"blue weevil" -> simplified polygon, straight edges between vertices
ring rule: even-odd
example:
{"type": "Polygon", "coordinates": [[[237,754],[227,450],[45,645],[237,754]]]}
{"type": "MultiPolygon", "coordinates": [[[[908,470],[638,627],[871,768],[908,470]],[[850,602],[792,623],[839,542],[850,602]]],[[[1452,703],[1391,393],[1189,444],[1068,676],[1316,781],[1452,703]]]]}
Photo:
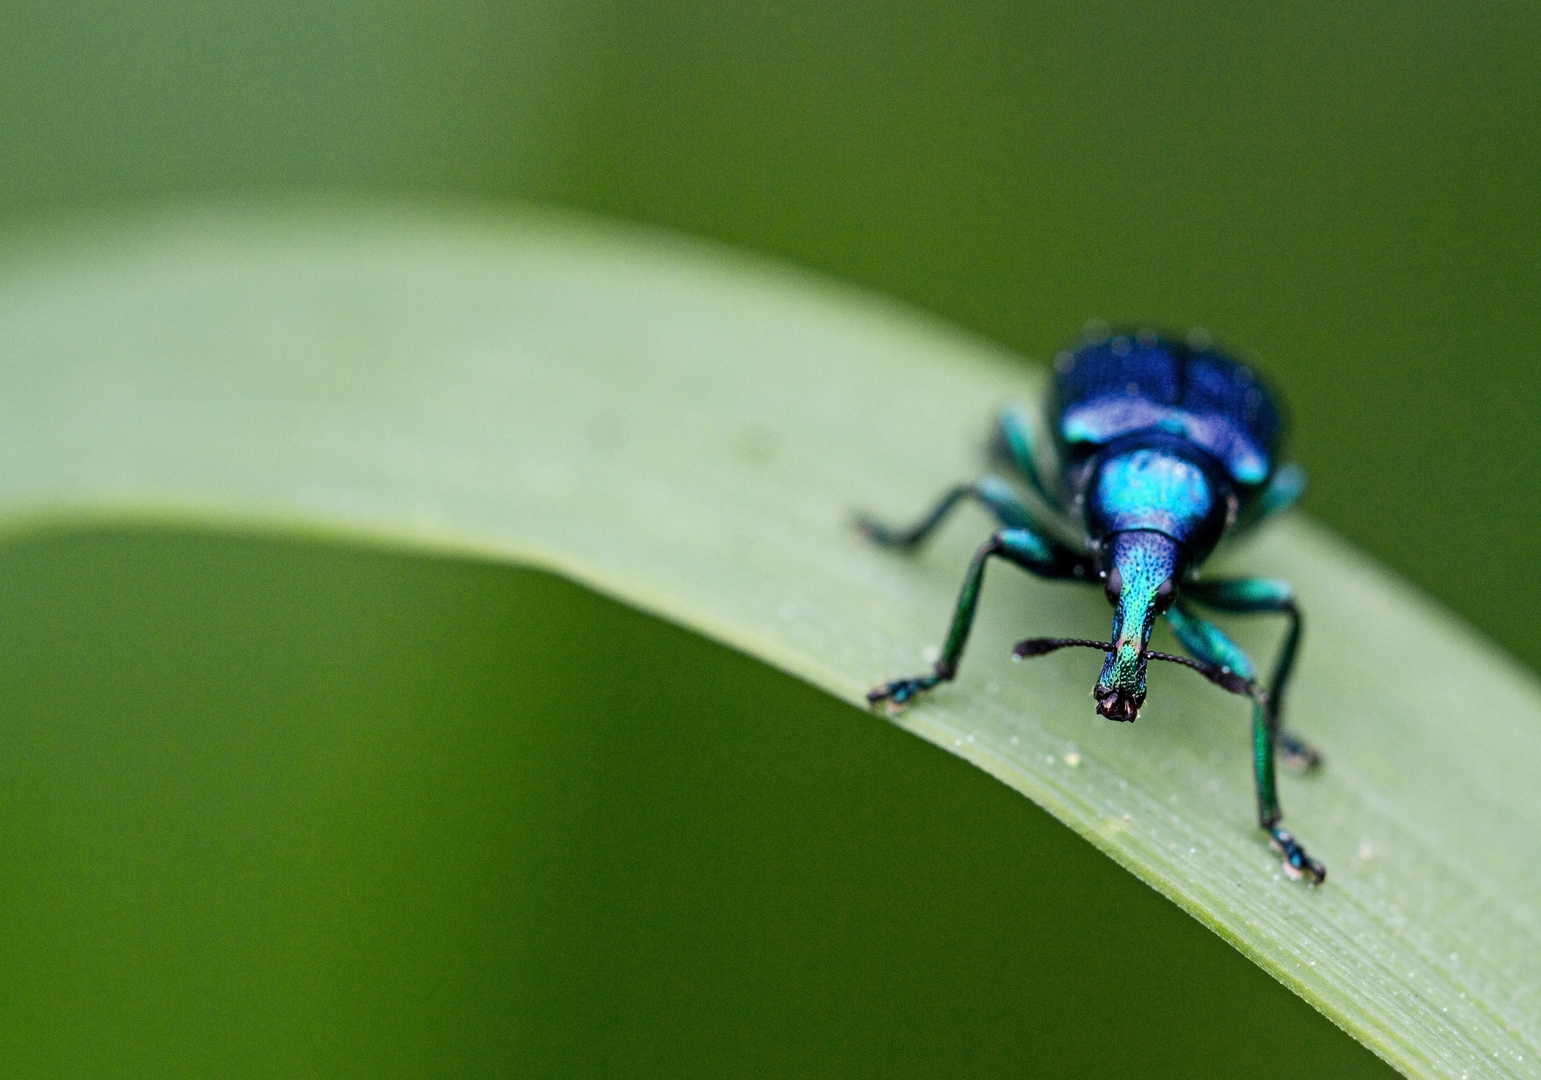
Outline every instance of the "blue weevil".
{"type": "Polygon", "coordinates": [[[1033,420],[1019,408],[1007,408],[999,418],[991,456],[1035,495],[1036,509],[1002,477],[991,474],[952,489],[913,527],[899,531],[862,518],[860,529],[880,546],[913,551],[962,500],[972,498],[992,513],[1001,526],[975,554],[968,568],[943,648],[930,673],[883,684],[869,692],[869,702],[895,710],[956,675],[976,610],[986,562],[997,556],[1043,578],[1101,582],[1114,611],[1110,641],[1036,637],[1016,644],[1016,659],[1038,656],[1070,645],[1100,649],[1107,655],[1093,693],[1097,712],[1110,720],[1134,722],[1145,699],[1147,661],[1157,659],[1186,665],[1228,691],[1252,699],[1253,753],[1259,820],[1290,877],[1322,883],[1326,871],[1284,828],[1276,790],[1275,756],[1304,769],[1319,764],[1320,755],[1280,725],[1283,697],[1299,644],[1303,622],[1290,585],[1266,578],[1200,580],[1196,571],[1219,543],[1292,505],[1304,490],[1304,471],[1280,460],[1285,425],[1275,396],[1250,368],[1212,348],[1207,333],[1195,330],[1182,342],[1149,332],[1111,335],[1094,323],[1080,347],[1059,355],[1045,413],[1051,444],[1035,439],[1033,420]],[[1228,613],[1276,613],[1287,617],[1287,631],[1267,689],[1258,682],[1252,661],[1220,629],[1196,613],[1195,606],[1228,613]],[[1190,657],[1150,651],[1149,640],[1157,616],[1165,618],[1190,657]]]}

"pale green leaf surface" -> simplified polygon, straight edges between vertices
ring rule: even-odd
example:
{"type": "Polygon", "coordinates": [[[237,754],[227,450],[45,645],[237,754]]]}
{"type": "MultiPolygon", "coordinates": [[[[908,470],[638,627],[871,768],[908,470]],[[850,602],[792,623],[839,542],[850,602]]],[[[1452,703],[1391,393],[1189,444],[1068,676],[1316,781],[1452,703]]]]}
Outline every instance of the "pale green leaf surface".
{"type": "MultiPolygon", "coordinates": [[[[1004,400],[1033,398],[1040,379],[1002,351],[901,307],[760,261],[672,238],[542,214],[507,218],[379,210],[187,215],[11,255],[0,281],[0,508],[13,530],[120,514],[319,531],[545,567],[740,648],[855,704],[873,682],[922,669],[922,649],[940,640],[965,561],[988,524],[967,511],[918,559],[867,548],[849,527],[856,507],[903,520],[947,484],[975,473],[990,416],[1004,400]]],[[[1541,857],[1541,699],[1533,679],[1431,604],[1298,515],[1223,557],[1224,565],[1290,579],[1302,595],[1309,627],[1291,707],[1294,725],[1328,754],[1325,771],[1281,781],[1288,824],[1331,871],[1320,890],[1288,882],[1253,822],[1245,706],[1185,670],[1153,670],[1151,698],[1137,725],[1108,724],[1091,711],[1096,657],[1063,653],[1015,667],[1008,646],[1023,635],[1105,635],[1109,614],[1099,593],[994,570],[962,677],[899,721],[1020,790],[1208,925],[1410,1076],[1541,1076],[1541,857]]],[[[1269,620],[1230,621],[1242,643],[1266,655],[1279,631],[1269,620]]]]}

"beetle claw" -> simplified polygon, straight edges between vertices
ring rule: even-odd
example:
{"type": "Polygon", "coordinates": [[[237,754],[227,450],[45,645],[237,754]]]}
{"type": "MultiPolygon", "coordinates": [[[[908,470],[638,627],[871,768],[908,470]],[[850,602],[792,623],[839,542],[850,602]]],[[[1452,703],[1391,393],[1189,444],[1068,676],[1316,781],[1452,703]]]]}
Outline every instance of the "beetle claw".
{"type": "Polygon", "coordinates": [[[881,705],[888,717],[896,715],[908,707],[918,694],[933,687],[938,680],[933,676],[901,679],[874,687],[867,695],[868,706],[875,707],[881,705]]]}
{"type": "Polygon", "coordinates": [[[1305,881],[1313,885],[1320,885],[1325,881],[1327,873],[1326,868],[1315,859],[1311,858],[1288,831],[1276,826],[1268,829],[1270,836],[1270,846],[1283,856],[1283,869],[1292,880],[1305,881]]]}
{"type": "Polygon", "coordinates": [[[876,707],[881,705],[888,714],[892,715],[904,709],[916,691],[913,680],[897,680],[874,688],[866,694],[869,706],[876,707]]]}

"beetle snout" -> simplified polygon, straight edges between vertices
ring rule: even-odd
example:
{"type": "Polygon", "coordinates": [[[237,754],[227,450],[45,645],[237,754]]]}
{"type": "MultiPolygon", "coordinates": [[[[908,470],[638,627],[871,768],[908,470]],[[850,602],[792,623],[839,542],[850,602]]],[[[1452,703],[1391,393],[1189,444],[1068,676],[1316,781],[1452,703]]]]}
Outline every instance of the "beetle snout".
{"type": "Polygon", "coordinates": [[[1096,711],[1101,715],[1111,720],[1122,722],[1132,722],[1137,719],[1144,695],[1116,689],[1100,687],[1095,692],[1097,700],[1096,711]]]}
{"type": "Polygon", "coordinates": [[[1145,677],[1146,661],[1139,641],[1119,636],[1106,658],[1093,694],[1097,702],[1096,711],[1106,718],[1122,722],[1131,722],[1135,720],[1146,696],[1146,684],[1145,677]]]}

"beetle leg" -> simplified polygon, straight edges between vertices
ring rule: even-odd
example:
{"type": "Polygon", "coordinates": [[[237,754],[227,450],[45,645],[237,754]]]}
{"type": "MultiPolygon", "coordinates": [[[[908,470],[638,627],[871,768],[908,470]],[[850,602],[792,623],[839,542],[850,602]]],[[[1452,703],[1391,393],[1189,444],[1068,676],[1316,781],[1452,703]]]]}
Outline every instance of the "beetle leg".
{"type": "Polygon", "coordinates": [[[968,498],[974,499],[987,509],[1002,526],[1031,529],[1034,523],[1029,509],[1007,482],[997,476],[986,474],[971,484],[961,484],[949,489],[935,506],[914,525],[903,529],[891,528],[864,516],[857,518],[857,528],[873,542],[880,546],[906,551],[913,550],[929,537],[959,503],[968,498]]]}
{"type": "MultiPolygon", "coordinates": [[[[1274,759],[1281,743],[1275,700],[1271,691],[1264,699],[1253,701],[1253,758],[1259,824],[1269,835],[1271,845],[1283,855],[1285,872],[1295,879],[1308,879],[1317,885],[1325,880],[1326,870],[1320,863],[1310,857],[1289,832],[1279,827],[1283,816],[1278,800],[1274,759]]],[[[1225,669],[1246,680],[1255,679],[1255,668],[1246,653],[1217,627],[1192,613],[1181,600],[1165,616],[1186,649],[1198,659],[1225,669]]],[[[1275,675],[1274,685],[1281,690],[1288,676],[1299,634],[1299,623],[1297,614],[1275,675]]]]}
{"type": "Polygon", "coordinates": [[[1039,466],[1035,425],[1028,411],[1020,406],[1004,407],[998,416],[992,455],[1009,466],[1051,507],[1060,508],[1060,501],[1047,490],[1039,466]]]}
{"type": "Polygon", "coordinates": [[[1071,578],[1087,574],[1086,557],[1027,527],[1008,527],[999,530],[977,550],[969,565],[955,607],[945,644],[930,674],[888,682],[875,688],[867,695],[870,705],[884,703],[890,712],[898,712],[918,694],[954,678],[974,620],[982,587],[986,563],[993,557],[1003,558],[1036,575],[1047,578],[1071,578]]]}
{"type": "Polygon", "coordinates": [[[1295,602],[1294,591],[1288,583],[1264,577],[1190,582],[1183,589],[1185,596],[1195,602],[1217,611],[1236,614],[1284,614],[1289,623],[1267,690],[1269,705],[1277,732],[1278,749],[1286,764],[1302,770],[1309,770],[1322,764],[1322,755],[1306,742],[1283,726],[1282,719],[1285,694],[1302,634],[1302,616],[1295,602]]]}
{"type": "Polygon", "coordinates": [[[1294,505],[1304,494],[1307,484],[1306,472],[1297,464],[1288,462],[1277,470],[1262,494],[1259,503],[1259,519],[1280,513],[1294,505]]]}
{"type": "Polygon", "coordinates": [[[1253,510],[1238,524],[1236,533],[1249,531],[1262,522],[1290,508],[1303,496],[1307,485],[1307,474],[1297,463],[1286,463],[1277,470],[1260,496],[1253,510]]]}

